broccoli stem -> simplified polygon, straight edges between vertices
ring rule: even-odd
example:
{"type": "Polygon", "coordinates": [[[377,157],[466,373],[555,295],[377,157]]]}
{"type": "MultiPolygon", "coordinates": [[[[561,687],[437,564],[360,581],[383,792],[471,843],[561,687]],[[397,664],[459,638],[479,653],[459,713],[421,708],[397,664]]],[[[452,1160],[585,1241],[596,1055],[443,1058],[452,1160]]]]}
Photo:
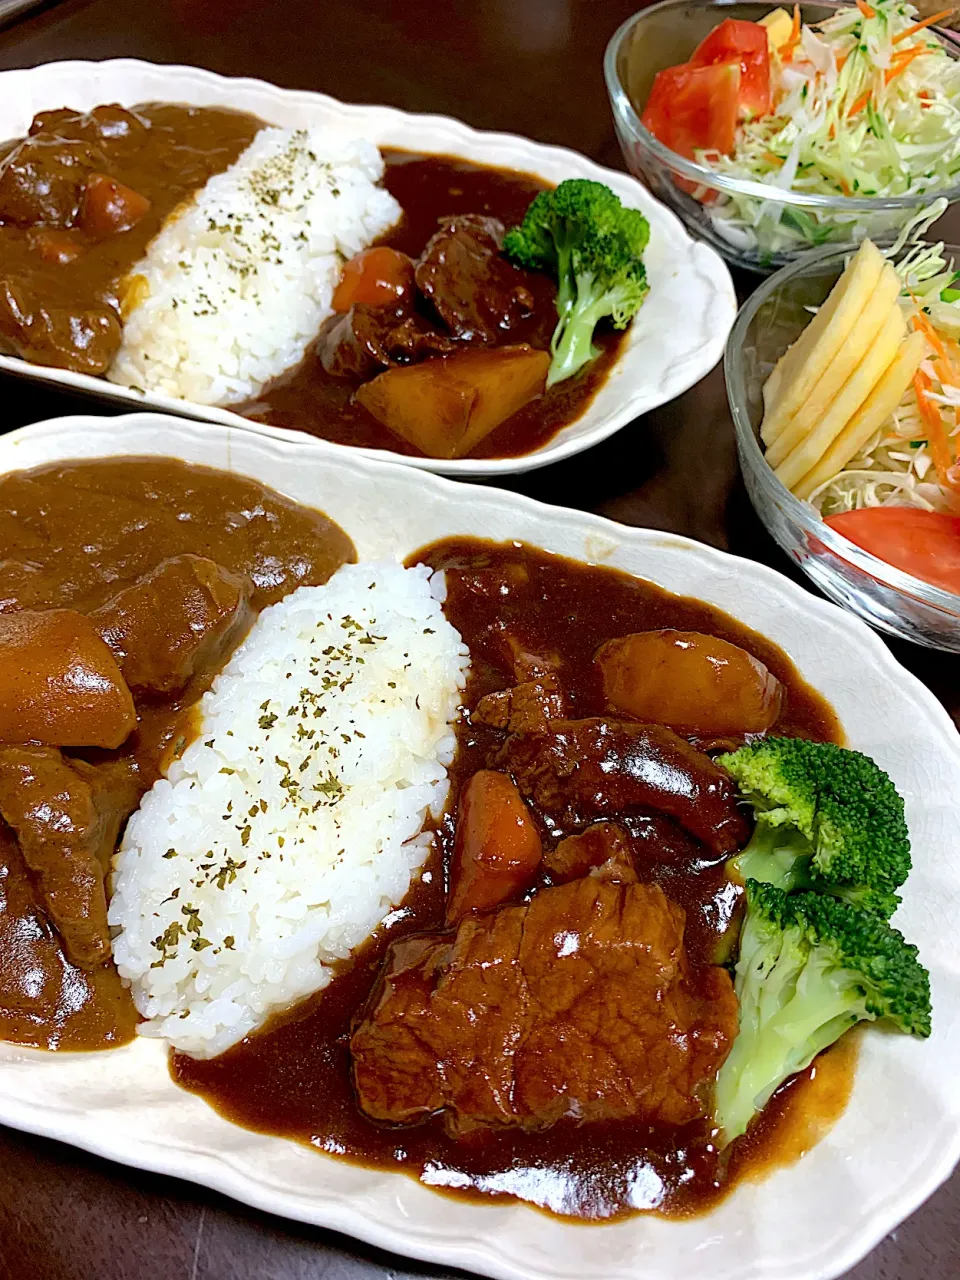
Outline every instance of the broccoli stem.
{"type": "Polygon", "coordinates": [[[558,296],[558,307],[560,318],[551,343],[553,358],[545,383],[549,387],[574,375],[585,365],[600,355],[592,340],[596,325],[601,318],[610,312],[607,297],[602,293],[596,293],[592,277],[580,275],[575,280],[569,294],[564,291],[561,277],[561,292],[558,296]],[[561,309],[561,294],[564,299],[563,305],[565,309],[561,309]]]}

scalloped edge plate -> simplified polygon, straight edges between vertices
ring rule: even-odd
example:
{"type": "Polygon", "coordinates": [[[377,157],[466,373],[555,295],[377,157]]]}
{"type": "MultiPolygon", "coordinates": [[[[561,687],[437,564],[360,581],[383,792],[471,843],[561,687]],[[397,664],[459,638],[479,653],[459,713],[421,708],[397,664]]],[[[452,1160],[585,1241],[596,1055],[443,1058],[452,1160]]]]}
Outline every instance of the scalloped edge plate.
{"type": "Polygon", "coordinates": [[[647,1216],[595,1227],[572,1225],[513,1202],[473,1203],[444,1198],[403,1174],[362,1168],[297,1143],[238,1128],[171,1081],[160,1044],[146,1040],[103,1054],[48,1054],[0,1044],[0,1122],[64,1141],[124,1163],[191,1180],[272,1213],[344,1232],[382,1248],[508,1280],[831,1280],[849,1268],[947,1178],[960,1154],[960,961],[955,941],[960,909],[960,738],[942,706],[863,623],[764,567],[677,536],[625,527],[592,515],[551,507],[496,489],[470,487],[319,444],[143,414],[118,418],[73,417],[35,425],[0,438],[0,473],[61,460],[118,455],[169,455],[247,475],[329,513],[354,538],[360,556],[406,555],[434,539],[454,534],[525,540],[561,554],[617,567],[719,606],[782,645],[804,676],[837,710],[851,745],[871,753],[891,773],[905,798],[915,851],[915,866],[897,922],[918,945],[933,978],[935,1035],[926,1043],[874,1030],[864,1035],[851,1104],[833,1129],[802,1159],[759,1182],[747,1182],[710,1214],[685,1222],[647,1216]]]}
{"type": "MultiPolygon", "coordinates": [[[[724,262],[712,249],[690,238],[678,218],[629,175],[600,167],[577,153],[511,135],[477,131],[448,117],[408,114],[392,108],[346,104],[319,93],[285,90],[254,79],[226,78],[201,69],[122,60],[60,62],[0,73],[0,138],[24,135],[35,112],[66,104],[81,110],[112,100],[128,106],[149,100],[235,107],[279,125],[294,126],[310,121],[365,136],[379,144],[433,153],[451,153],[478,162],[525,171],[555,183],[567,177],[584,177],[607,183],[627,205],[641,208],[651,223],[651,242],[645,257],[651,289],[614,366],[587,410],[540,449],[518,458],[445,460],[410,457],[388,451],[334,447],[426,470],[462,476],[504,475],[535,469],[583,451],[693,386],[718,363],[737,310],[732,280],[724,262]]],[[[133,391],[92,376],[30,364],[14,357],[0,355],[0,371],[136,409],[147,408],[300,439],[300,433],[251,422],[230,411],[133,391]]]]}

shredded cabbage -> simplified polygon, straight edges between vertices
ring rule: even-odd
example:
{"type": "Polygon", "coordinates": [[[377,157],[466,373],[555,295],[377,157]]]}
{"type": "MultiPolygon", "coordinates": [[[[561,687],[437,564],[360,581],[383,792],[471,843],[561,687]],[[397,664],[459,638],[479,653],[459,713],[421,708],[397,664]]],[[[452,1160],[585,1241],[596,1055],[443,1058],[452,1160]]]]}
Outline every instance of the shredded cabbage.
{"type": "Polygon", "coordinates": [[[910,208],[873,214],[792,208],[777,200],[777,192],[789,190],[827,196],[870,197],[926,197],[960,181],[960,64],[929,30],[910,31],[917,21],[917,9],[902,0],[870,0],[867,17],[858,7],[843,8],[817,26],[801,26],[799,41],[771,57],[772,112],[739,125],[733,155],[699,152],[696,159],[716,172],[761,183],[772,189],[769,200],[724,193],[708,210],[719,232],[739,244],[753,244],[763,256],[832,240],[888,235],[913,215],[910,208]]]}

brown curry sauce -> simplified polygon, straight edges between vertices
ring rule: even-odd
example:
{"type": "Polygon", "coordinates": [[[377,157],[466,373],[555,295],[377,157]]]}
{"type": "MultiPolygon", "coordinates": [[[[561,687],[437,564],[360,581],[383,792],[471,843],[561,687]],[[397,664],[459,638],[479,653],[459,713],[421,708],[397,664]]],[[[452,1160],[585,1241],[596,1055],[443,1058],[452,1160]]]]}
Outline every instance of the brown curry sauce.
{"type": "MultiPolygon", "coordinates": [[[[171,1061],[175,1080],[206,1098],[226,1117],[247,1127],[307,1142],[317,1149],[373,1167],[403,1171],[438,1189],[468,1198],[508,1196],[577,1220],[609,1220],[647,1209],[675,1216],[708,1210],[743,1177],[801,1153],[844,1108],[852,1078],[854,1047],[849,1038],[818,1059],[812,1068],[782,1090],[750,1134],[722,1158],[713,1150],[705,1122],[672,1129],[621,1121],[578,1125],[567,1120],[539,1133],[485,1128],[453,1140],[438,1116],[419,1126],[381,1127],[360,1114],[353,1091],[348,1045],[352,1026],[366,1005],[388,946],[406,935],[439,930],[443,923],[457,793],[474,771],[484,766],[492,730],[461,724],[446,819],[439,825],[437,850],[424,876],[395,915],[320,994],[215,1060],[201,1062],[177,1053],[171,1061]]],[[[627,574],[577,563],[520,545],[457,539],[439,543],[411,558],[447,570],[446,614],[471,648],[472,668],[464,705],[514,681],[504,662],[503,636],[512,633],[530,651],[561,655],[562,682],[576,716],[600,714],[604,702],[592,659],[597,646],[613,636],[662,627],[704,631],[741,645],[763,661],[784,685],[788,693],[774,732],[838,741],[841,729],[827,704],[804,683],[780,648],[704,603],[675,596],[627,574]],[[477,592],[470,582],[520,565],[529,575],[525,586],[477,592]]],[[[686,912],[686,944],[693,966],[711,964],[740,894],[729,883],[722,863],[663,817],[631,817],[630,829],[650,854],[640,878],[655,882],[686,912]]]]}

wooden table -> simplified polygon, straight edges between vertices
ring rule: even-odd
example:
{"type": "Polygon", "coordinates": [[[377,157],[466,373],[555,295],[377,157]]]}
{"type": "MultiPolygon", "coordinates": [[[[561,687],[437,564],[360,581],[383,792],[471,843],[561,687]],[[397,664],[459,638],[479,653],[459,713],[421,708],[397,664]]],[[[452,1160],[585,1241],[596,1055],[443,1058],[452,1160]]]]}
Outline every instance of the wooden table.
{"type": "MultiPolygon", "coordinates": [[[[348,101],[387,103],[408,110],[451,114],[479,128],[511,131],[574,148],[605,164],[622,167],[602,82],[601,61],[606,40],[636,6],[636,0],[180,0],[67,0],[0,33],[0,69],[62,59],[128,56],[201,65],[225,74],[255,76],[289,87],[320,90],[348,101]]],[[[449,1274],[382,1254],[335,1235],[270,1218],[183,1183],[124,1169],[48,1141],[3,1130],[0,1134],[0,1280],[307,1280],[389,1280],[449,1274]]],[[[740,478],[720,370],[687,394],[585,455],[517,480],[510,486],[533,496],[597,512],[622,522],[677,531],[794,573],[752,513],[740,478]]],[[[856,1280],[951,1280],[960,1275],[960,1174],[852,1273],[856,1280]]],[[[89,403],[2,378],[2,429],[91,408],[89,403]]],[[[895,644],[896,655],[960,718],[960,667],[957,659],[895,644]]]]}

